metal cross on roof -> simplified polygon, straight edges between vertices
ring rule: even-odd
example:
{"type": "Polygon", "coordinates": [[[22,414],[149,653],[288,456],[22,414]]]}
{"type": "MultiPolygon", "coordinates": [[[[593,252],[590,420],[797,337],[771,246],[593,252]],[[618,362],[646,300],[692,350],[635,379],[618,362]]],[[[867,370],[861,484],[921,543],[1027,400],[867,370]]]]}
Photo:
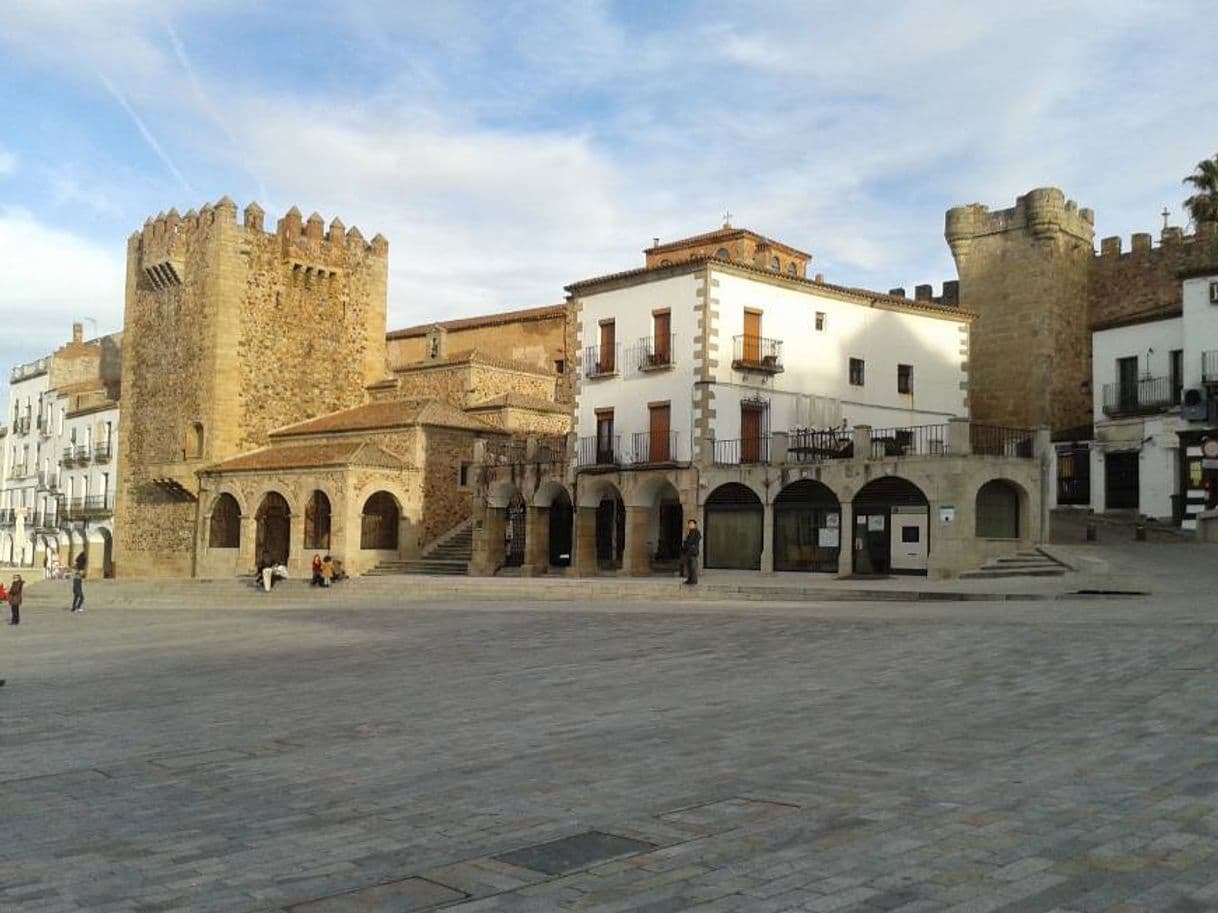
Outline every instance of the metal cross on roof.
{"type": "Polygon", "coordinates": [[[723,214],[723,219],[724,227],[730,227],[730,222],[733,214],[729,211],[725,211],[723,214]]]}

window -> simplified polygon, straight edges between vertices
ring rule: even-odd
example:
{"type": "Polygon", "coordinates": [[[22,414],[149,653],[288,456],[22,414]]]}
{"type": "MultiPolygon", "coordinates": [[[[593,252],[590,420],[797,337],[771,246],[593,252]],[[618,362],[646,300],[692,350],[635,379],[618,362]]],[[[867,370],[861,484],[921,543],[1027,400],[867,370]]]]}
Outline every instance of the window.
{"type": "Polygon", "coordinates": [[[1122,410],[1128,410],[1137,406],[1138,400],[1138,358],[1133,356],[1118,358],[1116,361],[1119,405],[1122,410]]]}
{"type": "Polygon", "coordinates": [[[781,263],[779,258],[776,256],[771,259],[770,266],[771,270],[777,272],[781,272],[781,263]]]}
{"type": "Polygon", "coordinates": [[[600,322],[599,329],[600,335],[599,340],[600,344],[597,361],[597,373],[608,374],[615,372],[615,351],[616,347],[615,334],[615,322],[611,320],[600,322]]]}
{"type": "MultiPolygon", "coordinates": [[[[670,443],[670,403],[649,404],[649,436],[647,452],[647,460],[652,463],[665,462],[672,459],[670,443]]],[[[636,453],[635,458],[639,458],[640,454],[636,453]]]]}
{"type": "Polygon", "coordinates": [[[653,341],[649,361],[651,365],[666,365],[670,363],[671,357],[670,335],[671,321],[670,311],[658,311],[653,314],[653,341]]]}
{"type": "Polygon", "coordinates": [[[787,274],[792,277],[797,276],[797,267],[794,261],[788,264],[787,270],[787,274]]]}
{"type": "Polygon", "coordinates": [[[218,496],[213,505],[209,526],[209,548],[237,548],[240,544],[240,511],[237,503],[232,495],[225,493],[218,496]]]}
{"type": "Polygon", "coordinates": [[[715,256],[718,259],[722,260],[726,260],[730,259],[730,253],[727,248],[721,247],[716,251],[715,256]]]}
{"type": "Polygon", "coordinates": [[[370,550],[396,550],[398,546],[399,509],[395,498],[387,492],[380,491],[373,494],[365,503],[361,517],[361,549],[370,550]]]}
{"type": "Polygon", "coordinates": [[[472,463],[468,462],[461,462],[459,469],[458,485],[463,488],[468,487],[470,483],[470,474],[472,463]]]}
{"type": "Polygon", "coordinates": [[[610,464],[614,462],[615,441],[614,432],[614,411],[610,409],[596,411],[596,449],[597,453],[596,462],[600,464],[610,464]]]}
{"type": "Polygon", "coordinates": [[[849,358],[849,384],[856,386],[861,386],[865,385],[865,364],[864,360],[856,358],[849,358]]]}
{"type": "Polygon", "coordinates": [[[1181,403],[1183,387],[1183,349],[1171,350],[1169,354],[1170,362],[1170,374],[1171,400],[1172,405],[1177,405],[1181,403]]]}
{"type": "Polygon", "coordinates": [[[920,541],[920,529],[915,526],[902,526],[902,543],[916,543],[920,541]]]}
{"type": "Polygon", "coordinates": [[[565,359],[556,359],[554,363],[555,371],[556,375],[560,375],[564,374],[565,370],[565,359]]]}
{"type": "Polygon", "coordinates": [[[910,365],[898,364],[897,369],[897,388],[899,394],[908,395],[912,395],[913,391],[913,367],[910,365]]]}
{"type": "Polygon", "coordinates": [[[331,505],[328,496],[320,490],[314,490],[306,506],[304,528],[304,547],[308,549],[328,550],[330,546],[331,524],[331,505]]]}
{"type": "Polygon", "coordinates": [[[814,324],[816,331],[821,332],[825,331],[826,321],[826,314],[823,312],[816,312],[814,324]]]}

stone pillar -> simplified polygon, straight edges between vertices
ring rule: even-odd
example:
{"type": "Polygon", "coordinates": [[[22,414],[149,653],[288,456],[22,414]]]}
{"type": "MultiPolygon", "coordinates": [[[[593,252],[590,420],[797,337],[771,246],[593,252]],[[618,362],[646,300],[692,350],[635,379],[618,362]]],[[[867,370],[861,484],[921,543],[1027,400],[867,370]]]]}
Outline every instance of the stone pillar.
{"type": "Polygon", "coordinates": [[[288,569],[290,577],[311,576],[311,554],[307,558],[303,555],[304,547],[304,515],[302,511],[290,514],[288,553],[288,569]]]}
{"type": "Polygon", "coordinates": [[[481,531],[481,551],[482,561],[478,573],[484,576],[492,576],[503,566],[505,559],[506,508],[487,507],[483,518],[481,531]]]}
{"type": "Polygon", "coordinates": [[[849,576],[853,570],[852,560],[854,539],[854,516],[851,502],[845,501],[840,504],[839,554],[838,575],[842,577],[849,576]]]}
{"type": "Polygon", "coordinates": [[[525,535],[526,537],[524,566],[533,574],[543,574],[547,572],[549,563],[549,539],[550,507],[528,507],[526,513],[525,535]]]}
{"type": "Polygon", "coordinates": [[[947,435],[947,452],[953,456],[963,456],[971,454],[971,446],[970,423],[968,419],[962,418],[950,418],[948,422],[947,435]]]}
{"type": "Polygon", "coordinates": [[[1030,498],[1037,499],[1030,514],[1038,518],[1039,530],[1029,530],[1031,543],[1048,543],[1050,534],[1051,509],[1055,500],[1054,493],[1050,488],[1055,472],[1056,451],[1052,441],[1050,428],[1042,426],[1036,429],[1033,452],[1040,468],[1038,490],[1030,493],[1030,498]]]}
{"type": "Polygon", "coordinates": [[[255,569],[258,560],[255,555],[256,539],[256,518],[252,515],[243,515],[240,519],[240,529],[238,573],[252,573],[255,569]]]}
{"type": "Polygon", "coordinates": [[[596,541],[596,507],[575,507],[575,523],[572,565],[574,567],[576,576],[584,577],[597,576],[596,541]]]}
{"type": "Polygon", "coordinates": [[[772,574],[774,570],[774,551],[773,547],[774,537],[774,521],[773,506],[771,502],[765,501],[763,513],[762,548],[760,559],[760,569],[763,574],[772,574]]]}
{"type": "Polygon", "coordinates": [[[86,557],[85,579],[100,579],[104,577],[104,541],[96,541],[86,533],[84,544],[84,549],[86,557]]]}
{"type": "Polygon", "coordinates": [[[626,538],[623,553],[623,572],[629,576],[646,576],[651,574],[649,543],[647,537],[651,508],[630,506],[626,510],[625,532],[626,538]]]}
{"type": "Polygon", "coordinates": [[[858,462],[863,462],[871,458],[871,426],[866,424],[854,426],[853,433],[853,461],[858,462]]]}

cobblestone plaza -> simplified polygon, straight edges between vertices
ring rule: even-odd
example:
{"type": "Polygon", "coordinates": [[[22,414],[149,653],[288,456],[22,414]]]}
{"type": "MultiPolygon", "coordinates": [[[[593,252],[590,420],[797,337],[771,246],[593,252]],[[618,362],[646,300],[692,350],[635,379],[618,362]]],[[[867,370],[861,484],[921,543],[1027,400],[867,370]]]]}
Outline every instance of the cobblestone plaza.
{"type": "Polygon", "coordinates": [[[1218,909],[1218,737],[1214,621],[1195,601],[1141,599],[979,603],[695,604],[431,604],[346,608],[319,592],[314,608],[96,609],[78,618],[34,600],[20,627],[6,629],[0,697],[0,909],[17,913],[147,911],[617,911],[1192,911],[1218,909]]]}

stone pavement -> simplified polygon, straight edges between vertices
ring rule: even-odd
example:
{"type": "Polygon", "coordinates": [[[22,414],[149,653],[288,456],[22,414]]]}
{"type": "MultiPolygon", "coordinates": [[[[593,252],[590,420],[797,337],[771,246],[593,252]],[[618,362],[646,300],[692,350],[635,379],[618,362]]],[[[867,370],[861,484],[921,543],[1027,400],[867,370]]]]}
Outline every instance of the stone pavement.
{"type": "Polygon", "coordinates": [[[1213,686],[1218,607],[1185,595],[1118,600],[951,603],[433,603],[395,599],[348,608],[338,590],[284,612],[251,594],[237,606],[196,605],[169,611],[96,607],[76,618],[39,598],[0,644],[0,861],[0,911],[59,911],[463,911],[854,911],[1047,913],[1051,911],[1197,911],[1218,909],[1218,691],[1213,686]]]}

